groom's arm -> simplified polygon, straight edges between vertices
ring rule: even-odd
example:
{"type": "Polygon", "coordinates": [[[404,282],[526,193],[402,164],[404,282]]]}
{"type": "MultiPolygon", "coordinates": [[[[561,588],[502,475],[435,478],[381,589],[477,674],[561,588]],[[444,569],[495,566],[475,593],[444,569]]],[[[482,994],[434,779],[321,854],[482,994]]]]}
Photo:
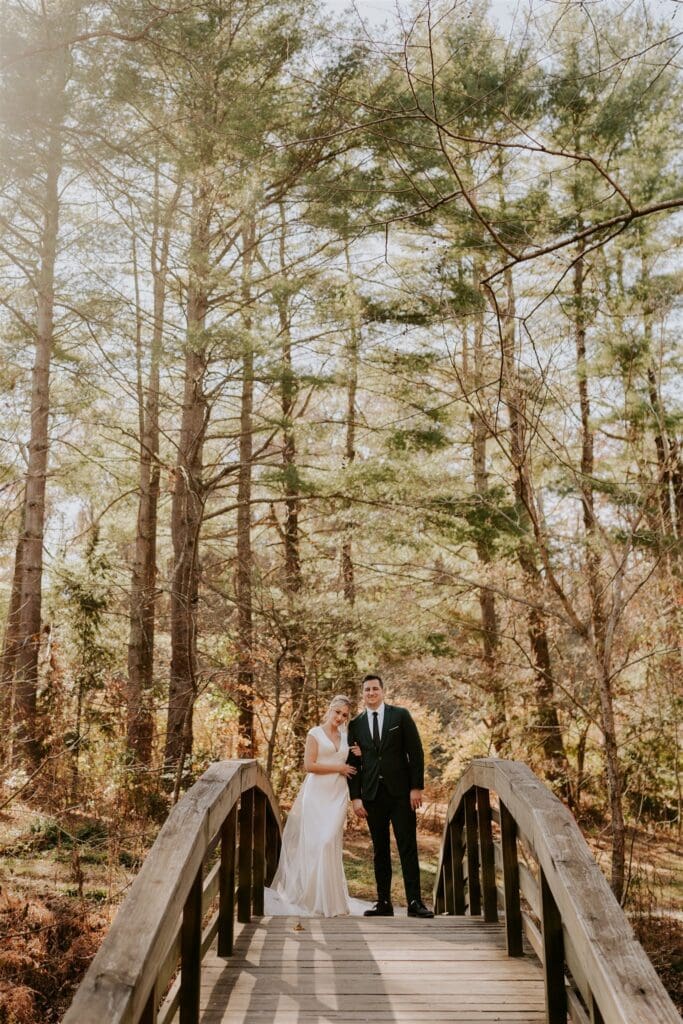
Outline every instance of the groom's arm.
{"type": "Polygon", "coordinates": [[[410,790],[424,790],[424,752],[417,727],[409,712],[403,708],[403,737],[404,749],[407,757],[410,776],[410,790]]]}
{"type": "MultiPolygon", "coordinates": [[[[350,796],[352,800],[360,799],[362,786],[361,778],[362,770],[362,757],[353,753],[350,749],[346,762],[356,768],[356,774],[347,779],[350,796]]],[[[350,748],[358,742],[354,734],[352,725],[349,725],[348,734],[348,743],[350,748]]]]}

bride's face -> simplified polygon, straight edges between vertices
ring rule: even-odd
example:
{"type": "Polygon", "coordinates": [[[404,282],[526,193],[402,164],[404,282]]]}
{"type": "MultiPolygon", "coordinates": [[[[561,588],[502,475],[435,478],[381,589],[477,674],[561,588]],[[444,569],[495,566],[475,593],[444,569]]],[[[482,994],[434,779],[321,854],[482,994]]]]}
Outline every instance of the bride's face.
{"type": "Polygon", "coordinates": [[[349,719],[349,708],[346,706],[336,706],[330,709],[328,719],[333,728],[338,729],[345,727],[348,723],[349,719]]]}

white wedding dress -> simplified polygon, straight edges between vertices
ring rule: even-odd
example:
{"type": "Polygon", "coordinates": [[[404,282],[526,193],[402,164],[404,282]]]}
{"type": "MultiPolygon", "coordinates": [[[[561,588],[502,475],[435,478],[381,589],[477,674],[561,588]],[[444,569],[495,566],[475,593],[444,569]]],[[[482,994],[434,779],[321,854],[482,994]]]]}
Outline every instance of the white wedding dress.
{"type": "MultiPolygon", "coordinates": [[[[343,867],[343,830],[346,817],[348,798],[347,780],[343,774],[335,772],[323,774],[307,774],[287,819],[283,833],[279,863],[271,885],[264,890],[264,911],[267,916],[318,916],[361,915],[370,904],[350,899],[343,867]]],[[[348,754],[348,745],[345,731],[341,733],[340,748],[336,748],[320,725],[308,731],[318,744],[317,762],[321,765],[345,764],[348,754]]]]}

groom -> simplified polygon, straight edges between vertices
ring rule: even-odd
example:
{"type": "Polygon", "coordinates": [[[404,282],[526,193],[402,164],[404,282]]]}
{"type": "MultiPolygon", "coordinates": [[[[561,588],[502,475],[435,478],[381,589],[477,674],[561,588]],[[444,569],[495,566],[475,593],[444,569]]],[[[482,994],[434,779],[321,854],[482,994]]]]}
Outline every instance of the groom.
{"type": "Polygon", "coordinates": [[[424,764],[423,750],[415,723],[406,709],[384,703],[383,683],[379,675],[365,675],[362,694],[366,709],[349,723],[348,732],[349,747],[356,743],[361,749],[361,758],[350,753],[348,761],[359,769],[348,782],[355,815],[368,820],[374,851],[374,866],[378,898],[375,907],[365,912],[365,916],[393,916],[391,889],[390,823],[393,829],[399,853],[410,917],[430,918],[434,916],[421,900],[416,830],[416,810],[422,803],[424,764]]]}

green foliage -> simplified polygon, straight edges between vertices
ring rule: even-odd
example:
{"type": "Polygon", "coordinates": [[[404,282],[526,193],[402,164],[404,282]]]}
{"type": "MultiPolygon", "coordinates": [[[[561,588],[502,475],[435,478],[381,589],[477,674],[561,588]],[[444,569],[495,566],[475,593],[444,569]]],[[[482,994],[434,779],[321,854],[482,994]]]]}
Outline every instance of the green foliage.
{"type": "Polygon", "coordinates": [[[368,299],[364,303],[364,313],[367,321],[384,324],[389,323],[405,324],[415,326],[429,323],[431,311],[424,304],[414,301],[410,308],[403,300],[394,304],[386,302],[373,301],[368,299]]]}
{"type": "Polygon", "coordinates": [[[29,841],[32,850],[49,850],[59,848],[69,850],[81,846],[101,846],[107,842],[109,833],[107,824],[103,821],[94,819],[74,827],[67,828],[54,818],[39,817],[32,822],[30,830],[31,837],[29,841]]]}
{"type": "Polygon", "coordinates": [[[512,554],[516,547],[516,542],[526,534],[516,505],[510,501],[505,488],[497,486],[488,489],[484,494],[472,494],[461,497],[439,497],[432,500],[430,507],[435,522],[443,529],[461,540],[468,540],[481,549],[487,559],[500,555],[512,554]]]}
{"type": "Polygon", "coordinates": [[[84,568],[81,572],[66,570],[63,576],[63,595],[69,606],[71,628],[80,666],[76,683],[90,690],[101,689],[110,660],[110,653],[102,644],[100,636],[104,616],[110,601],[108,582],[109,561],[107,555],[100,549],[99,531],[96,526],[91,532],[86,548],[84,568]]]}
{"type": "Polygon", "coordinates": [[[440,657],[445,657],[453,654],[453,648],[448,636],[444,633],[440,632],[431,632],[426,637],[426,644],[429,651],[433,656],[440,657]]]}
{"type": "MultiPolygon", "coordinates": [[[[47,753],[45,788],[56,801],[102,805],[115,821],[123,803],[160,822],[169,808],[160,787],[170,665],[180,662],[171,593],[196,555],[198,590],[191,598],[193,733],[188,779],[216,759],[236,756],[245,693],[239,673],[245,635],[238,625],[236,480],[244,458],[243,356],[253,357],[250,603],[257,753],[289,796],[301,778],[301,736],[334,691],[356,692],[364,669],[378,669],[416,702],[432,749],[430,785],[452,784],[469,757],[496,750],[545,770],[535,715],[541,698],[558,712],[565,753],[588,818],[605,825],[603,708],[597,694],[603,666],[610,680],[627,816],[671,821],[675,812],[678,661],[647,673],[658,652],[675,650],[679,629],[682,448],[679,356],[680,230],[675,216],[640,217],[565,247],[501,271],[503,266],[629,208],[660,200],[680,193],[680,80],[669,43],[644,16],[571,4],[556,21],[501,34],[478,1],[432,23],[431,54],[424,15],[382,46],[348,43],[349,33],[314,24],[309,4],[212,1],[161,12],[137,43],[97,35],[74,43],[66,106],[50,398],[43,615],[38,707],[47,753]],[[146,775],[122,749],[127,708],[126,659],[144,421],[154,343],[160,345],[160,490],[156,524],[154,679],[146,696],[153,719],[151,765],[146,775]],[[205,518],[188,547],[179,551],[178,452],[193,432],[192,499],[205,518]],[[207,305],[204,319],[190,316],[190,281],[207,305]],[[199,394],[203,419],[189,427],[183,414],[199,394]],[[158,276],[165,226],[169,229],[168,273],[158,276]],[[590,489],[596,529],[587,528],[582,499],[590,489]],[[540,682],[538,633],[551,665],[540,682]],[[255,228],[255,245],[244,258],[245,223],[255,228]],[[194,378],[185,375],[188,351],[200,356],[194,378]],[[610,643],[595,643],[604,611],[610,643]],[[154,307],[165,284],[163,317],[154,307]]],[[[43,58],[12,64],[0,87],[5,135],[0,203],[0,394],[6,426],[0,444],[0,492],[11,510],[0,519],[4,611],[8,606],[33,412],[30,393],[44,184],[54,73],[51,48],[43,58]]],[[[36,833],[36,843],[97,861],[101,840],[69,834],[57,818],[36,833]]],[[[29,46],[40,11],[5,3],[9,47],[29,46]]],[[[116,10],[117,35],[143,28],[143,10],[116,10]]],[[[79,28],[110,25],[111,12],[97,8],[79,28]]],[[[121,866],[137,869],[141,851],[115,849],[121,866]]]]}
{"type": "Polygon", "coordinates": [[[446,300],[450,311],[457,316],[470,316],[484,311],[486,307],[486,300],[480,289],[473,287],[470,281],[460,272],[456,274],[451,272],[449,262],[445,261],[439,268],[439,279],[447,288],[446,300]]]}
{"type": "Polygon", "coordinates": [[[447,433],[435,426],[423,429],[398,429],[391,432],[385,442],[388,450],[395,453],[413,451],[435,452],[447,448],[450,442],[447,433]]]}
{"type": "Polygon", "coordinates": [[[377,364],[389,372],[397,375],[402,374],[426,374],[434,368],[438,360],[438,355],[434,351],[414,350],[408,351],[379,345],[375,350],[372,357],[377,364]]]}
{"type": "Polygon", "coordinates": [[[300,467],[291,464],[277,469],[269,470],[263,474],[263,483],[279,491],[284,491],[289,494],[293,494],[301,496],[313,496],[318,493],[319,487],[315,481],[306,477],[300,467]]]}

